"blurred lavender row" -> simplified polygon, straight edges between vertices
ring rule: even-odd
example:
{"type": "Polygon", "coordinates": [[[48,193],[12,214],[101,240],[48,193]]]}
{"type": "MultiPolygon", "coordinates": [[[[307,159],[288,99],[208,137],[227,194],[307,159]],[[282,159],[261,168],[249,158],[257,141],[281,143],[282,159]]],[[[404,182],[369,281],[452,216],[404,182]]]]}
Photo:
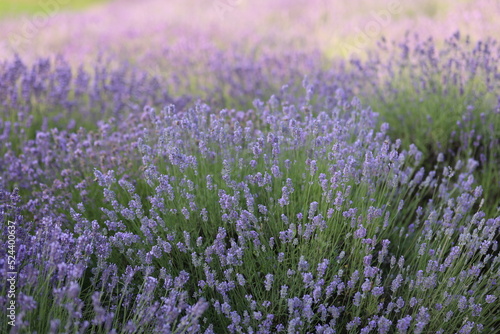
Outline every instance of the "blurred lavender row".
{"type": "Polygon", "coordinates": [[[229,50],[234,43],[243,42],[243,46],[257,45],[261,48],[280,50],[293,48],[308,51],[317,50],[326,56],[347,56],[352,53],[363,54],[373,46],[383,36],[391,40],[401,40],[407,30],[417,31],[424,37],[432,36],[437,40],[442,41],[460,28],[476,40],[489,36],[499,36],[500,24],[497,19],[500,13],[500,4],[495,0],[456,1],[452,0],[418,0],[414,1],[392,0],[382,1],[354,0],[347,2],[337,2],[326,0],[282,0],[269,2],[264,0],[172,0],[167,3],[162,0],[112,0],[93,7],[83,12],[71,12],[67,3],[61,0],[40,1],[38,10],[34,13],[21,18],[3,19],[0,23],[0,55],[2,59],[19,52],[30,62],[42,57],[61,54],[76,64],[91,60],[94,55],[101,51],[112,52],[115,57],[128,60],[133,59],[142,64],[147,57],[162,57],[164,53],[186,48],[194,49],[202,56],[205,44],[214,44],[229,50]]]}

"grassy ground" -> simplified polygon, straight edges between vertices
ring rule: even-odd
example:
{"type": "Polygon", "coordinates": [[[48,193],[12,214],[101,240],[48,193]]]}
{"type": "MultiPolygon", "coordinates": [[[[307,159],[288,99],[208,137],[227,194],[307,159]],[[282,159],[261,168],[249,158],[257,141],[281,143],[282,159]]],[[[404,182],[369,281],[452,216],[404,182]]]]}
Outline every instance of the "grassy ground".
{"type": "Polygon", "coordinates": [[[18,16],[24,14],[33,14],[40,12],[54,11],[55,6],[59,6],[62,10],[72,10],[85,8],[85,7],[99,2],[103,2],[103,0],[83,0],[59,1],[55,0],[51,1],[27,0],[2,0],[0,3],[0,18],[7,17],[18,16]]]}

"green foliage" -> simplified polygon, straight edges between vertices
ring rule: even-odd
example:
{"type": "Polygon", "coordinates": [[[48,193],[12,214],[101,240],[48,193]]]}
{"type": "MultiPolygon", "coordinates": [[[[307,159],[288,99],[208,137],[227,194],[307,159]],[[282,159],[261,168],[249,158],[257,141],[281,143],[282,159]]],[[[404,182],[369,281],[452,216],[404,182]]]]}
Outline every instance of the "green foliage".
{"type": "Polygon", "coordinates": [[[61,1],[61,3],[57,0],[2,0],[0,3],[0,18],[5,17],[13,17],[23,15],[42,14],[53,15],[55,9],[64,11],[71,10],[79,10],[94,4],[95,4],[105,1],[103,0],[81,0],[61,1]]]}

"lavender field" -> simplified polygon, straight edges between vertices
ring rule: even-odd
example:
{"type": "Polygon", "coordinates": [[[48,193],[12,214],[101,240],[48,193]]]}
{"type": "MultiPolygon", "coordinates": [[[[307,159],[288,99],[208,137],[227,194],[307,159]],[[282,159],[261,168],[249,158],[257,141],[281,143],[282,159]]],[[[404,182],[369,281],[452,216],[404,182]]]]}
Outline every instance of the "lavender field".
{"type": "Polygon", "coordinates": [[[261,0],[113,1],[23,0],[16,5],[6,1],[0,10],[0,333],[400,333],[500,333],[500,41],[500,5],[494,0],[395,1],[261,0]]]}

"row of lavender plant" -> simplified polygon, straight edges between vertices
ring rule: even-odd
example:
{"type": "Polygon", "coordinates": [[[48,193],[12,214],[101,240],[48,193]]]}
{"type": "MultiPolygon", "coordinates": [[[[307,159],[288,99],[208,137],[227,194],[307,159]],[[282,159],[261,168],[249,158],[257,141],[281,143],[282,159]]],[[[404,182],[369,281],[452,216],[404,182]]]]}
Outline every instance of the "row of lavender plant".
{"type": "MultiPolygon", "coordinates": [[[[441,87],[431,95],[428,89],[412,92],[411,100],[422,98],[422,111],[429,106],[425,101],[455,99],[456,95],[442,92],[454,87],[470,108],[456,110],[463,123],[444,129],[457,133],[459,150],[442,142],[431,150],[419,147],[429,138],[419,135],[414,146],[408,138],[398,139],[397,108],[376,112],[362,102],[369,98],[379,109],[397,98],[396,86],[406,83],[387,76],[384,70],[396,72],[415,60],[406,54],[401,58],[357,60],[325,70],[317,60],[306,80],[297,83],[298,73],[287,72],[284,60],[277,59],[278,76],[265,77],[257,58],[246,75],[269,80],[264,84],[253,80],[264,92],[248,86],[238,94],[238,81],[231,81],[230,93],[237,105],[251,105],[251,109],[220,109],[228,101],[223,83],[241,63],[220,63],[205,88],[211,104],[195,103],[196,95],[173,99],[167,91],[180,88],[138,76],[125,67],[114,70],[99,64],[91,76],[82,67],[73,81],[71,69],[60,59],[55,66],[44,60],[29,69],[19,59],[2,67],[1,93],[3,97],[1,191],[2,244],[7,244],[7,220],[16,221],[19,309],[16,327],[9,328],[3,317],[0,328],[14,332],[161,332],[356,333],[492,332],[499,324],[497,279],[500,272],[498,249],[500,219],[494,194],[498,191],[498,137],[486,122],[497,122],[495,105],[479,104],[480,97],[498,93],[496,85],[482,89],[466,79],[474,93],[483,94],[472,99],[453,82],[436,82],[427,73],[424,49],[434,47],[426,42],[414,48],[418,65],[410,70],[409,85],[416,80],[441,87]],[[471,130],[481,134],[471,149],[471,130]],[[264,100],[282,80],[286,85],[264,100]],[[389,91],[376,90],[386,79],[389,91]],[[365,82],[368,72],[378,76],[365,82]],[[138,108],[147,103],[161,107],[138,108]]],[[[2,277],[6,275],[6,255],[4,247],[0,255],[2,277]]],[[[2,280],[0,304],[6,307],[6,286],[2,280]]],[[[463,63],[477,59],[477,53],[464,54],[463,63]]],[[[493,70],[486,71],[474,79],[487,81],[493,70]]],[[[471,69],[460,68],[460,79],[471,69]]]]}

